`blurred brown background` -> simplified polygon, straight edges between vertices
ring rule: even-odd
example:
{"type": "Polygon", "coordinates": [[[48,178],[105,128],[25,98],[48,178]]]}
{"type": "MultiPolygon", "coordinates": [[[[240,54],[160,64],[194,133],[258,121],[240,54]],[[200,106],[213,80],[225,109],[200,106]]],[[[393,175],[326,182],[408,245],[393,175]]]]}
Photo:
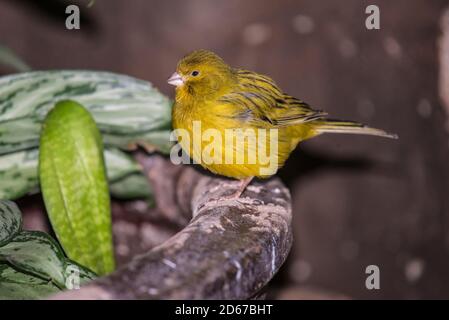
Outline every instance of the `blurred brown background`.
{"type": "MultiPolygon", "coordinates": [[[[401,140],[395,141],[371,137],[328,135],[304,143],[292,156],[280,174],[291,190],[293,196],[295,241],[291,256],[271,285],[270,294],[275,297],[304,297],[304,288],[316,288],[319,292],[333,292],[353,298],[449,298],[449,200],[449,158],[448,117],[438,93],[438,40],[441,35],[440,21],[448,2],[436,0],[343,1],[285,0],[206,1],[98,0],[92,8],[86,8],[87,1],[25,0],[2,0],[0,4],[0,43],[13,49],[34,69],[100,69],[127,74],[153,82],[164,93],[173,96],[173,89],[165,83],[180,58],[191,50],[205,48],[215,51],[231,64],[271,75],[287,92],[329,112],[332,116],[356,120],[399,134],[401,140]],[[65,30],[65,6],[79,3],[82,17],[81,30],[65,30]],[[381,13],[380,30],[367,30],[365,9],[368,4],[378,4],[381,13]],[[370,263],[380,267],[380,290],[367,290],[365,269],[370,263]]],[[[0,75],[12,71],[0,66],[0,75]]]]}

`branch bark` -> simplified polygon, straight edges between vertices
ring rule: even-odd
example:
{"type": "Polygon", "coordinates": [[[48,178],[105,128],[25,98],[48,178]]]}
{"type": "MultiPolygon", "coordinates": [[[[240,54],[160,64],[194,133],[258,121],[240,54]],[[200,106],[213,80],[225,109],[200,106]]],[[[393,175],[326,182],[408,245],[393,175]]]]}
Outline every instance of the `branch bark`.
{"type": "Polygon", "coordinates": [[[157,210],[172,221],[179,222],[186,218],[186,213],[190,212],[192,219],[182,230],[160,245],[145,253],[135,257],[128,263],[110,275],[97,280],[79,290],[67,291],[54,296],[55,299],[248,299],[257,294],[271,279],[286,259],[292,243],[291,220],[291,205],[289,192],[277,178],[252,183],[239,200],[220,200],[220,198],[235,191],[238,185],[236,181],[203,175],[189,166],[175,167],[168,161],[157,155],[146,157],[138,156],[138,160],[142,163],[150,178],[159,204],[157,210]]]}

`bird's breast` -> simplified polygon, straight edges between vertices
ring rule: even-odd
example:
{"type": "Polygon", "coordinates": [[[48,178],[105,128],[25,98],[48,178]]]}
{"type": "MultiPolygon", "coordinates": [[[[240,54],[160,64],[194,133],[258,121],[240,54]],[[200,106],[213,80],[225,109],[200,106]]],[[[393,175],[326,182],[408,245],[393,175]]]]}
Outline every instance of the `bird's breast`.
{"type": "Polygon", "coordinates": [[[279,132],[262,131],[266,128],[256,128],[250,123],[236,119],[222,110],[219,105],[204,105],[200,106],[176,104],[173,110],[173,124],[180,146],[193,160],[212,172],[229,177],[241,179],[252,176],[272,176],[286,159],[285,148],[279,150],[279,132]]]}

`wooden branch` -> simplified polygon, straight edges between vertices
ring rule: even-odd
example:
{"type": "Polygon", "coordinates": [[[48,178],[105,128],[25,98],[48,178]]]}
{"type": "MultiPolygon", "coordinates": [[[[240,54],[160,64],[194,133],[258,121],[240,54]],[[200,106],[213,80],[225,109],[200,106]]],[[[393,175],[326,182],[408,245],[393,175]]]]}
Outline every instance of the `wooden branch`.
{"type": "Polygon", "coordinates": [[[184,229],[162,244],[139,256],[110,275],[99,279],[79,290],[67,291],[53,297],[57,299],[247,299],[257,294],[259,290],[267,284],[286,259],[292,243],[290,194],[278,178],[252,183],[239,200],[218,200],[222,196],[232,193],[237,187],[236,181],[202,175],[189,166],[174,167],[170,162],[159,156],[153,155],[146,160],[145,167],[153,184],[159,205],[158,209],[173,221],[181,221],[186,212],[191,212],[193,217],[184,229]]]}

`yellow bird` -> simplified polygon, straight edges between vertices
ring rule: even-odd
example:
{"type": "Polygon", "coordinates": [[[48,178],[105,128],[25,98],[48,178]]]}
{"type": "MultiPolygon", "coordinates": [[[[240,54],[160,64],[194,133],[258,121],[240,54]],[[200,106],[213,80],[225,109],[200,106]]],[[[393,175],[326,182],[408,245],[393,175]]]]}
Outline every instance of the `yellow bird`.
{"type": "Polygon", "coordinates": [[[178,141],[182,149],[197,163],[216,174],[240,180],[239,189],[228,198],[239,198],[253,177],[266,178],[276,173],[285,162],[298,143],[321,134],[330,132],[372,135],[393,138],[397,136],[378,129],[371,128],[359,123],[350,121],[332,120],[325,118],[326,113],[312,108],[306,103],[283,92],[270,77],[245,70],[232,68],[213,52],[205,50],[197,50],[181,59],[174,74],[168,79],[168,83],[176,86],[176,96],[172,114],[172,120],[175,131],[187,133],[188,137],[178,134],[178,141]]]}

